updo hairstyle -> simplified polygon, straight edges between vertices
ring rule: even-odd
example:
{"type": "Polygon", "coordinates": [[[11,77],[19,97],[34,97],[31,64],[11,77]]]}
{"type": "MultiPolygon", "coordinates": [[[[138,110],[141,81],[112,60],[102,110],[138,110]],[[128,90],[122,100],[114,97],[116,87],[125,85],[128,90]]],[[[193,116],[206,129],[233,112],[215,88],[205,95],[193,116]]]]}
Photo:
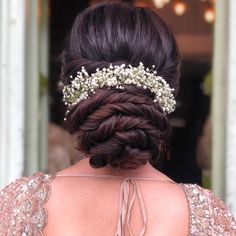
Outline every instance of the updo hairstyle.
{"type": "MultiPolygon", "coordinates": [[[[161,18],[151,9],[129,6],[123,3],[106,3],[88,8],[78,15],[72,28],[68,44],[63,54],[62,79],[63,84],[71,84],[70,74],[74,77],[83,65],[89,74],[93,73],[99,68],[109,67],[110,63],[114,65],[129,64],[137,67],[141,61],[145,66],[150,68],[154,65],[158,75],[163,77],[171,87],[177,91],[179,75],[179,56],[177,44],[172,34],[161,18]]],[[[157,166],[165,150],[166,144],[170,135],[170,125],[166,116],[160,106],[153,101],[154,95],[147,89],[133,85],[128,85],[122,90],[114,88],[109,88],[98,89],[95,94],[73,106],[68,113],[66,122],[69,133],[76,135],[78,144],[78,149],[84,152],[90,159],[91,166],[95,168],[103,167],[108,164],[114,167],[129,169],[135,169],[149,162],[153,165],[157,166]]]]}

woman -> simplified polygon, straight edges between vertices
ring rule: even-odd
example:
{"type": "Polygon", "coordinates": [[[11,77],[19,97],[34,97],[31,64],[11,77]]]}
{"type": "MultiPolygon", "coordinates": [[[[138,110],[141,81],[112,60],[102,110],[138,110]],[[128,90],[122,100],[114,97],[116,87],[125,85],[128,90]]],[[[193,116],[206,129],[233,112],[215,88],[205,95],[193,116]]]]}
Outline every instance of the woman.
{"type": "Polygon", "coordinates": [[[86,154],[87,158],[53,176],[38,173],[33,176],[18,180],[1,191],[0,210],[0,235],[42,235],[46,236],[75,235],[103,236],[140,235],[173,235],[177,236],[192,235],[231,235],[236,227],[235,221],[231,213],[224,203],[210,192],[196,185],[186,184],[177,184],[152,166],[159,166],[165,150],[166,143],[170,134],[170,125],[166,115],[172,112],[175,106],[174,93],[178,88],[179,68],[179,56],[177,46],[172,34],[158,15],[149,9],[132,7],[119,3],[111,3],[89,8],[77,17],[73,26],[68,46],[65,50],[62,71],[62,80],[65,85],[63,92],[65,103],[68,107],[66,122],[70,133],[77,136],[78,148],[86,154]]]}

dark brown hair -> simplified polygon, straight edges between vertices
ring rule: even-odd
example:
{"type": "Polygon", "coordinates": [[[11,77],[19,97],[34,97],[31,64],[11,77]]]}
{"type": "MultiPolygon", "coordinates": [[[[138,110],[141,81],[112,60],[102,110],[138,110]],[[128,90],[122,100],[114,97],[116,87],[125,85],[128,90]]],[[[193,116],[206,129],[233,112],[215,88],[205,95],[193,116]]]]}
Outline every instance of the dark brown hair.
{"type": "MultiPolygon", "coordinates": [[[[110,63],[114,65],[129,64],[136,66],[142,61],[146,68],[155,65],[158,75],[163,77],[171,87],[177,89],[179,74],[179,58],[178,49],[173,35],[160,17],[153,10],[146,8],[132,7],[122,3],[105,3],[87,9],[77,16],[73,26],[68,44],[64,52],[64,63],[62,69],[62,81],[66,84],[70,83],[70,75],[74,76],[83,65],[89,73],[95,72],[96,68],[108,67],[110,63]]],[[[109,164],[114,167],[133,169],[148,162],[156,164],[170,134],[170,125],[166,116],[158,104],[153,102],[154,95],[149,90],[129,85],[122,90],[116,89],[100,89],[89,98],[76,104],[67,115],[67,126],[70,133],[77,134],[78,148],[90,156],[90,162],[93,167],[99,167],[109,164]]]]}

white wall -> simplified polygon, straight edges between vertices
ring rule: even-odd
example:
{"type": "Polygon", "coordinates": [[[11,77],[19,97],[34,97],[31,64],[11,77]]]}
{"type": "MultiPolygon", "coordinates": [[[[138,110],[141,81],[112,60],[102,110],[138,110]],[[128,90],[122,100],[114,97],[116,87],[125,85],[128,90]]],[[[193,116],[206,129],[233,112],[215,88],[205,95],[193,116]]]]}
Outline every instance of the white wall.
{"type": "Polygon", "coordinates": [[[233,211],[236,216],[236,0],[230,0],[228,7],[228,24],[229,22],[228,35],[229,39],[228,43],[228,57],[227,64],[228,76],[227,99],[227,118],[226,123],[227,135],[226,158],[227,156],[226,163],[226,200],[229,205],[233,211]]]}
{"type": "Polygon", "coordinates": [[[25,127],[24,123],[25,113],[25,90],[24,86],[25,74],[25,33],[24,35],[25,27],[25,13],[24,0],[0,0],[0,78],[0,187],[4,186],[7,183],[21,176],[23,172],[24,160],[24,145],[25,127]]]}
{"type": "Polygon", "coordinates": [[[236,53],[236,4],[236,0],[229,0],[227,1],[216,1],[216,19],[214,45],[213,81],[213,102],[212,107],[213,129],[213,137],[212,156],[213,160],[212,173],[213,191],[219,196],[226,200],[235,215],[236,213],[236,153],[235,149],[236,145],[236,53]]]}
{"type": "Polygon", "coordinates": [[[47,131],[48,111],[47,86],[40,94],[40,80],[47,80],[48,72],[48,0],[0,0],[0,188],[23,175],[30,175],[40,170],[45,170],[47,165],[47,131]]]}

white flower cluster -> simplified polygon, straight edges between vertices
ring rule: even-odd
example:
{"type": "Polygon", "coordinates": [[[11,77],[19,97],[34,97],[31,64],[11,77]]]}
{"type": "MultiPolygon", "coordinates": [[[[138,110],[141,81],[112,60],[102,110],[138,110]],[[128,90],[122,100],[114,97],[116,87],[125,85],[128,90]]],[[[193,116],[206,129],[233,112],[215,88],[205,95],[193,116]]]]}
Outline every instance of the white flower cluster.
{"type": "Polygon", "coordinates": [[[158,102],[164,112],[168,114],[174,111],[176,103],[173,94],[174,89],[171,89],[169,85],[162,77],[158,76],[156,71],[154,69],[155,65],[151,70],[149,68],[145,68],[141,61],[138,67],[134,67],[130,65],[126,66],[125,64],[119,65],[121,66],[111,64],[108,68],[101,69],[97,68],[95,73],[89,75],[83,66],[82,70],[77,72],[77,76],[75,78],[71,77],[73,79],[70,85],[66,85],[63,90],[63,100],[68,107],[68,109],[82,100],[88,98],[91,93],[95,93],[97,89],[105,87],[109,89],[109,88],[114,87],[118,89],[124,89],[124,85],[134,85],[148,89],[155,94],[154,102],[158,102]]]}

